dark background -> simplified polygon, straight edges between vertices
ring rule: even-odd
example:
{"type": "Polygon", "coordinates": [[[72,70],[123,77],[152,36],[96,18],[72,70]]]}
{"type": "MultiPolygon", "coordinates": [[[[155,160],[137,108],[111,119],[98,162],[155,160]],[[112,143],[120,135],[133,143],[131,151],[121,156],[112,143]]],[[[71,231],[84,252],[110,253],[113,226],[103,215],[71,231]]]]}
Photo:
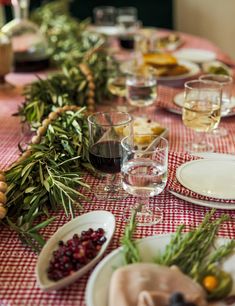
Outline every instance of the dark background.
{"type": "MultiPolygon", "coordinates": [[[[73,0],[71,3],[71,11],[72,15],[80,19],[84,19],[88,17],[92,17],[92,12],[94,7],[99,6],[105,5],[109,5],[117,7],[128,6],[135,6],[138,10],[138,18],[142,21],[144,26],[152,26],[173,29],[173,16],[172,0],[136,0],[138,1],[130,0],[114,0],[110,1],[100,0],[73,0]]],[[[31,0],[31,10],[39,6],[44,1],[38,0],[31,0]]],[[[11,20],[12,16],[11,13],[11,9],[8,5],[6,8],[7,21],[11,20]]]]}

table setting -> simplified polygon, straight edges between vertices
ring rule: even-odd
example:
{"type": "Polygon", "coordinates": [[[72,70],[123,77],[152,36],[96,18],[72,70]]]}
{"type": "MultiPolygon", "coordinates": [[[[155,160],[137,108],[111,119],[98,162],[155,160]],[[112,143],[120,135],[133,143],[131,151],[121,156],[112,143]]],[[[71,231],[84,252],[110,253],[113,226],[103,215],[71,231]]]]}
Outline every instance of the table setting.
{"type": "MultiPolygon", "coordinates": [[[[234,61],[213,43],[203,38],[184,33],[143,26],[135,7],[116,8],[111,6],[94,8],[94,23],[75,20],[59,0],[42,5],[33,13],[26,26],[34,28],[34,35],[40,36],[47,65],[38,67],[29,65],[33,71],[25,71],[20,63],[19,51],[15,42],[14,22],[0,29],[0,51],[7,47],[11,52],[9,58],[0,57],[0,158],[1,274],[0,305],[37,305],[124,306],[235,305],[234,239],[235,235],[235,191],[234,80],[234,61]]],[[[13,5],[17,17],[18,9],[25,1],[17,0],[13,5]]],[[[21,37],[24,49],[31,50],[27,39],[21,37]]]]}

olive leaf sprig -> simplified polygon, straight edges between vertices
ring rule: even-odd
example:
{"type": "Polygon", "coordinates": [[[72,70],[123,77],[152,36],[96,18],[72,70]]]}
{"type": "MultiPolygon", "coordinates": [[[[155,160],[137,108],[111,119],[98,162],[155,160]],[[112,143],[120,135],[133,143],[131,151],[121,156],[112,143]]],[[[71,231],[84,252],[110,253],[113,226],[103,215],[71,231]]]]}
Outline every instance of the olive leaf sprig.
{"type": "Polygon", "coordinates": [[[88,33],[85,31],[90,20],[79,21],[71,16],[69,10],[69,0],[57,0],[43,5],[33,12],[31,19],[39,25],[42,32],[46,37],[48,42],[48,50],[52,63],[57,66],[64,64],[67,60],[72,58],[73,60],[80,61],[85,53],[90,49],[101,45],[104,42],[103,37],[95,33],[88,33]]]}
{"type": "Polygon", "coordinates": [[[44,136],[40,138],[40,143],[35,139],[35,144],[30,144],[29,148],[22,155],[23,158],[17,162],[5,173],[8,186],[7,194],[7,206],[8,210],[6,220],[9,226],[19,234],[20,238],[35,250],[37,250],[44,244],[44,240],[39,231],[55,219],[50,217],[50,211],[55,211],[62,207],[67,217],[74,217],[74,207],[82,208],[78,201],[78,197],[85,199],[87,198],[78,190],[79,187],[90,188],[83,181],[82,163],[87,161],[88,133],[87,122],[83,109],[76,111],[69,110],[60,114],[56,120],[47,122],[48,126],[44,136]],[[30,154],[23,155],[29,151],[30,149],[30,154]]]}
{"type": "Polygon", "coordinates": [[[60,71],[52,74],[43,80],[39,78],[38,81],[27,86],[24,93],[25,101],[19,109],[18,114],[23,122],[28,122],[33,129],[37,128],[46,116],[57,107],[74,104],[81,106],[85,106],[91,107],[89,92],[94,87],[94,95],[92,95],[92,103],[95,102],[99,103],[105,97],[109,95],[107,87],[107,83],[110,73],[116,69],[116,63],[107,53],[103,47],[104,41],[103,37],[95,33],[86,31],[87,21],[79,22],[69,15],[69,5],[68,1],[57,0],[41,6],[33,15],[33,20],[37,22],[48,40],[49,47],[49,54],[55,64],[60,67],[60,71]],[[91,72],[93,78],[91,83],[80,67],[81,63],[85,64],[91,72]]]}
{"type": "MultiPolygon", "coordinates": [[[[51,75],[45,80],[40,79],[26,87],[25,92],[24,90],[25,101],[19,108],[18,114],[21,116],[22,120],[28,122],[32,128],[37,128],[45,117],[52,111],[58,107],[61,107],[65,105],[74,105],[83,106],[88,104],[88,100],[89,98],[88,93],[90,89],[89,86],[89,81],[82,72],[79,65],[71,62],[62,67],[62,72],[58,72],[51,75]]],[[[87,65],[91,67],[93,75],[93,81],[96,86],[94,100],[97,102],[101,101],[103,97],[109,95],[106,87],[108,76],[107,64],[109,59],[104,51],[100,50],[90,56],[90,57],[87,61],[87,65]]]]}

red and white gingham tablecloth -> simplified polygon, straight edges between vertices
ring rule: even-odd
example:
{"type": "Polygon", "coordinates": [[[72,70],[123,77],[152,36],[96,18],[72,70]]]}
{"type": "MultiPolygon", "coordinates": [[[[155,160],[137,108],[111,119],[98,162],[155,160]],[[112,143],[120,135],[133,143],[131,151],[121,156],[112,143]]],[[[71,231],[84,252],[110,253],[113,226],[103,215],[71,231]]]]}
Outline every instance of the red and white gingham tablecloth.
{"type": "MultiPolygon", "coordinates": [[[[49,305],[54,306],[59,305],[63,306],[78,305],[85,306],[84,294],[89,273],[67,288],[57,292],[47,293],[42,292],[37,284],[34,271],[37,257],[31,250],[21,244],[16,234],[5,227],[1,226],[0,229],[0,306],[11,306],[15,305],[26,306],[49,305]]],[[[6,169],[8,165],[16,159],[19,153],[17,145],[24,137],[22,134],[18,118],[11,115],[17,111],[18,105],[23,102],[23,98],[20,94],[20,87],[24,84],[32,81],[36,77],[29,74],[10,74],[7,79],[19,87],[9,92],[0,91],[0,169],[6,169]]],[[[191,227],[195,227],[203,218],[208,209],[204,207],[194,205],[174,197],[165,190],[164,192],[157,197],[151,199],[152,203],[161,208],[164,213],[163,221],[157,225],[149,227],[138,228],[135,235],[139,238],[148,236],[174,232],[176,228],[179,224],[185,223],[187,231],[191,227]]],[[[159,122],[169,129],[169,139],[170,149],[176,152],[183,152],[184,143],[192,138],[193,134],[190,130],[184,127],[182,123],[181,116],[174,114],[155,105],[149,111],[149,117],[159,122]]],[[[122,201],[110,202],[106,202],[96,199],[92,194],[88,194],[91,200],[89,204],[84,202],[84,212],[88,212],[92,210],[106,210],[110,211],[115,215],[116,221],[116,231],[112,242],[106,253],[108,253],[119,246],[119,240],[123,233],[125,225],[123,218],[123,212],[126,206],[131,206],[134,202],[134,198],[130,197],[122,201]]],[[[235,155],[235,124],[234,117],[222,119],[221,126],[225,127],[228,131],[228,136],[221,138],[211,136],[210,139],[214,144],[217,152],[230,153],[235,155]]],[[[182,34],[185,41],[184,47],[199,48],[215,51],[219,59],[230,61],[229,58],[224,54],[215,46],[206,40],[193,36],[182,34]]],[[[180,89],[170,89],[160,85],[159,90],[159,101],[167,102],[171,101],[173,97],[180,89]]],[[[62,212],[58,214],[58,219],[45,230],[45,236],[49,238],[61,225],[68,221],[62,212]]],[[[220,235],[235,238],[235,222],[228,222],[221,228],[220,235]]],[[[235,219],[235,211],[218,210],[215,216],[219,216],[223,213],[228,213],[235,219]]],[[[89,184],[95,184],[94,179],[89,176],[86,179],[89,184]]],[[[77,215],[82,214],[78,210],[77,215]]]]}

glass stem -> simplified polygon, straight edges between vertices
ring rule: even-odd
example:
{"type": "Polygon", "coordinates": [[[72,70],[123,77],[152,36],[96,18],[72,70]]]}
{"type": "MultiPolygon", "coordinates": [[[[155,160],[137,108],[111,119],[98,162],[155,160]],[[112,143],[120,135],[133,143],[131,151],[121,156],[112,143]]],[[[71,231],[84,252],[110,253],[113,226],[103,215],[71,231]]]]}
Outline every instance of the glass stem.
{"type": "Polygon", "coordinates": [[[136,203],[134,208],[137,212],[144,213],[147,209],[148,211],[149,203],[149,198],[143,197],[138,197],[137,203],[136,203]]]}
{"type": "Polygon", "coordinates": [[[204,132],[196,132],[195,135],[196,140],[196,144],[199,144],[197,145],[202,146],[206,144],[206,133],[204,132]]]}
{"type": "Polygon", "coordinates": [[[12,0],[13,10],[13,14],[15,19],[28,19],[29,7],[29,1],[31,0],[12,0]]]}
{"type": "Polygon", "coordinates": [[[115,174],[108,174],[106,177],[106,182],[105,191],[112,193],[115,193],[117,188],[116,184],[115,184],[117,180],[117,175],[115,174]]]}

